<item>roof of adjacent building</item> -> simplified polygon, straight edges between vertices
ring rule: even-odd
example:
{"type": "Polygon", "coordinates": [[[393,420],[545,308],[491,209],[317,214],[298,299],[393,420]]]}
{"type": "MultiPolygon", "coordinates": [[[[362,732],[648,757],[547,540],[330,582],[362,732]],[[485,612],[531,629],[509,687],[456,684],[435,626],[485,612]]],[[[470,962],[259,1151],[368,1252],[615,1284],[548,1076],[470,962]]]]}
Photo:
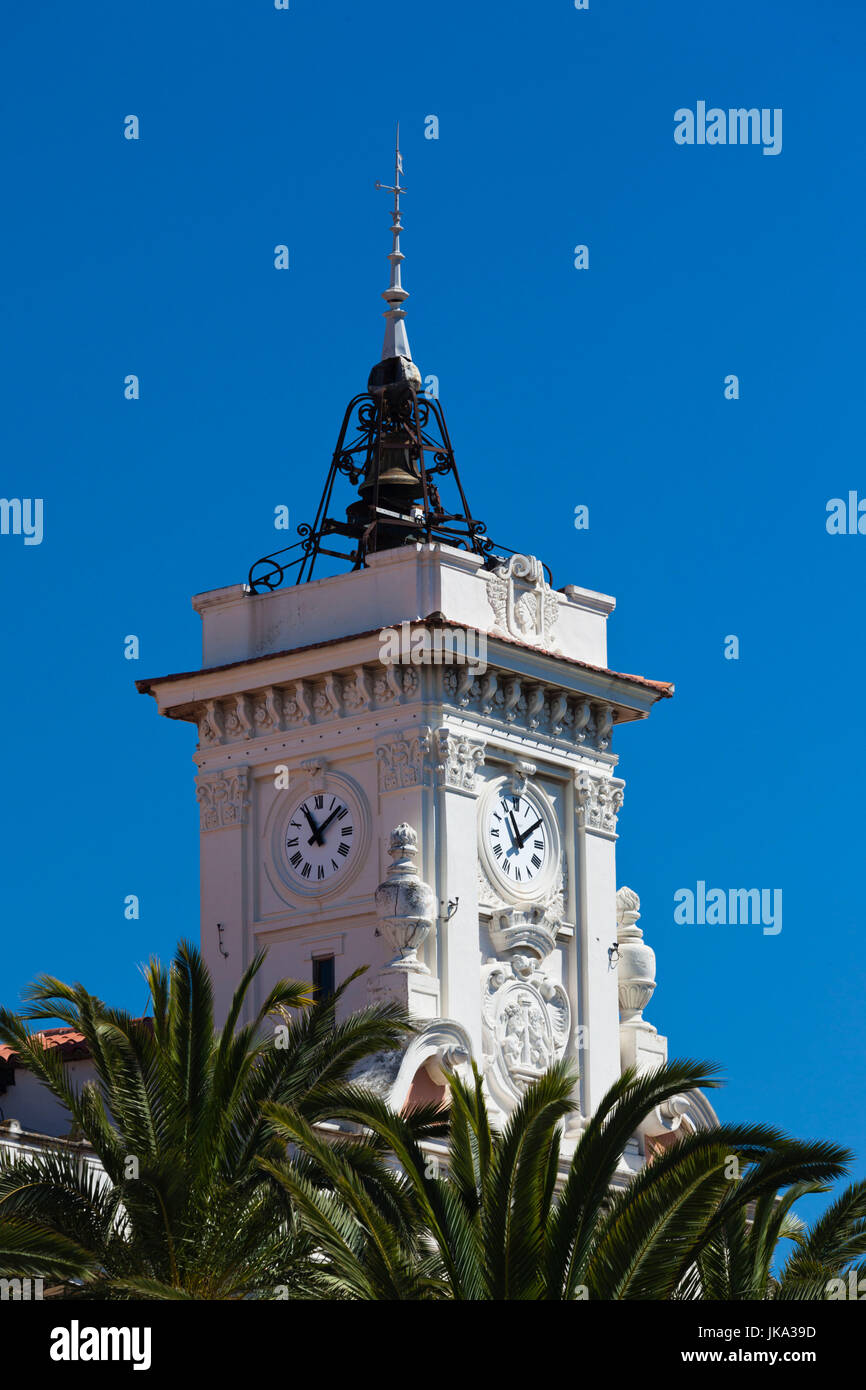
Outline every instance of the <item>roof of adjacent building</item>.
{"type": "MultiPolygon", "coordinates": [[[[65,1060],[75,1060],[91,1057],[91,1052],[83,1034],[67,1027],[58,1027],[44,1030],[33,1035],[41,1040],[45,1049],[60,1049],[65,1060]]],[[[0,1062],[15,1064],[20,1062],[20,1055],[14,1047],[0,1044],[0,1062]]]]}

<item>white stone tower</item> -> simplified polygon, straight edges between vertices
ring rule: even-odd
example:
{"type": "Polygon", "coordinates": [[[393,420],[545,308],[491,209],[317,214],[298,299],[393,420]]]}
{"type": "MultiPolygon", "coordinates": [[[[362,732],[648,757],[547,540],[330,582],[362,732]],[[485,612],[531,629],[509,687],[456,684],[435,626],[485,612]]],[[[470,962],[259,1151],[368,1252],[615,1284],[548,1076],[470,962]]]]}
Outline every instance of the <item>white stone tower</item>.
{"type": "MultiPolygon", "coordinates": [[[[201,823],[201,940],[222,1012],[244,968],[258,948],[269,950],[259,989],[279,975],[313,979],[323,988],[368,965],[347,996],[348,1008],[385,996],[405,1001],[421,1028],[402,1056],[382,1062],[372,1079],[396,1104],[440,1094],[449,1069],[473,1058],[483,1067],[494,1111],[505,1117],[527,1083],[557,1057],[570,1056],[579,1075],[580,1114],[587,1116],[624,1065],[650,1066],[664,1057],[666,1044],[640,1012],[654,990],[654,956],[641,940],[635,894],[617,895],[615,850],[624,783],[617,775],[612,733],[672,693],[671,685],[608,669],[606,628],[615,600],[575,585],[554,590],[539,558],[497,551],[468,512],[439,403],[423,398],[404,323],[398,153],[384,357],[347,411],[316,522],[288,552],[256,563],[248,582],[201,594],[192,601],[204,624],[202,669],[138,682],[165,715],[198,724],[197,789],[201,823]],[[333,488],[344,479],[359,486],[343,522],[332,515],[333,488]],[[354,566],[349,572],[313,579],[318,557],[341,554],[354,566]],[[437,484],[457,490],[458,511],[445,510],[437,484]]],[[[699,1097],[657,1119],[655,1133],[713,1118],[699,1097]]]]}

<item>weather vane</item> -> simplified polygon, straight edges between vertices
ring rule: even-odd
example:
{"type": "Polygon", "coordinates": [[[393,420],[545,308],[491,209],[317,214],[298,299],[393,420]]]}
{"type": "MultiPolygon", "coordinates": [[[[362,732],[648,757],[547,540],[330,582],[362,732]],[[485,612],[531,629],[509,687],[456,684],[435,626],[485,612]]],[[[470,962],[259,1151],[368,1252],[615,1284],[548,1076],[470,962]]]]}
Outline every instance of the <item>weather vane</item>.
{"type": "MultiPolygon", "coordinates": [[[[392,187],[376,181],[375,189],[389,191],[395,195],[392,217],[392,249],[388,257],[391,264],[390,284],[383,294],[388,307],[385,312],[386,326],[382,355],[382,360],[389,360],[399,357],[411,364],[411,352],[404,322],[405,312],[402,307],[409,295],[402,285],[401,264],[404,259],[400,246],[400,235],[403,230],[400,211],[400,194],[407,192],[400,182],[403,166],[399,145],[399,122],[396,131],[395,156],[395,183],[392,187]]],[[[420,376],[413,364],[412,372],[420,386],[420,376]]]]}
{"type": "Polygon", "coordinates": [[[402,158],[399,147],[399,122],[396,129],[395,160],[395,186],[385,185],[377,180],[375,186],[377,190],[393,192],[395,196],[394,211],[399,215],[399,198],[401,193],[406,193],[406,189],[400,185],[400,176],[403,172],[402,158]]]}

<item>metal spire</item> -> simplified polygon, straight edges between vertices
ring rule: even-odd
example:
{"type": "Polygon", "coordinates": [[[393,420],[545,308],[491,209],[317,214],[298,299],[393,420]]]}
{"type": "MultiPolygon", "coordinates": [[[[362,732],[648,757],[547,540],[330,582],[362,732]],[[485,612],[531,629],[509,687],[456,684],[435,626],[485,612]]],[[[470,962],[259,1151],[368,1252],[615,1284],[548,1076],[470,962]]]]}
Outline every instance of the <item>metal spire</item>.
{"type": "Polygon", "coordinates": [[[405,259],[400,249],[400,234],[403,229],[400,218],[400,194],[407,192],[400,184],[403,166],[399,145],[399,122],[396,133],[395,160],[395,185],[388,186],[377,181],[375,189],[394,192],[394,203],[392,213],[392,226],[393,246],[388,258],[391,263],[391,277],[389,286],[382,296],[390,307],[385,311],[386,325],[382,354],[383,361],[400,356],[411,361],[411,351],[404,322],[405,312],[401,306],[409,296],[401,282],[401,263],[405,259]]]}

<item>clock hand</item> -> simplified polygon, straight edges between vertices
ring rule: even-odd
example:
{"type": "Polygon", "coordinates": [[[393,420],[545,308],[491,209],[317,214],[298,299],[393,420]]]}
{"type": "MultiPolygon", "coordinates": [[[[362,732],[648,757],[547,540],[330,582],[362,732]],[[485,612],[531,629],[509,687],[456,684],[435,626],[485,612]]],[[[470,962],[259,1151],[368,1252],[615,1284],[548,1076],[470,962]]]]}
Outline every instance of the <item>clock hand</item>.
{"type": "Polygon", "coordinates": [[[522,846],[522,840],[514,819],[513,812],[508,812],[508,818],[511,823],[510,832],[514,848],[519,850],[522,846]]]}
{"type": "Polygon", "coordinates": [[[302,804],[301,808],[313,833],[308,842],[309,844],[316,843],[323,847],[324,842],[321,837],[320,829],[316,826],[314,821],[305,804],[302,804]]]}
{"type": "Polygon", "coordinates": [[[542,825],[542,818],[538,818],[535,823],[519,834],[520,848],[523,848],[528,837],[532,833],[540,826],[542,825]]]}
{"type": "Polygon", "coordinates": [[[336,809],[331,813],[319,827],[319,834],[321,837],[328,826],[340,812],[343,808],[338,805],[336,809]]]}

